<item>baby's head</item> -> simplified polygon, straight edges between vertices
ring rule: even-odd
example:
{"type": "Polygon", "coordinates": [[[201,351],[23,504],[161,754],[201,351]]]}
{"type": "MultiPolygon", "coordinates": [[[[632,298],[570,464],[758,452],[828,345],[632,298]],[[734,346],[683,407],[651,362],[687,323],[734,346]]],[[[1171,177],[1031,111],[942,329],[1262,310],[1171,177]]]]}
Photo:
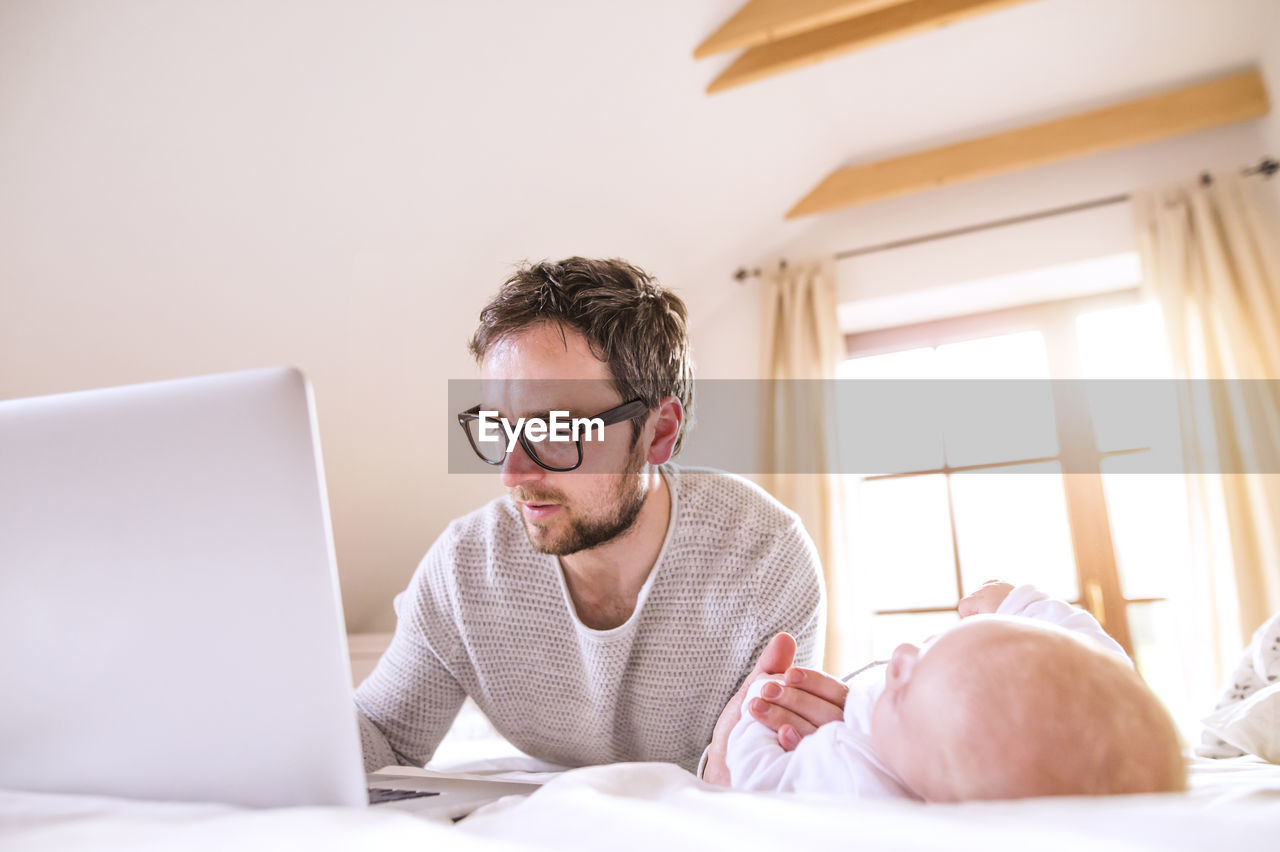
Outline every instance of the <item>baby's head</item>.
{"type": "Polygon", "coordinates": [[[894,772],[927,801],[953,801],[1055,795],[1163,792],[1185,790],[1185,769],[1174,724],[1158,700],[1126,662],[1059,628],[1033,621],[995,616],[974,616],[936,638],[923,651],[911,645],[899,646],[888,666],[884,691],[874,707],[871,731],[876,750],[894,772]]]}

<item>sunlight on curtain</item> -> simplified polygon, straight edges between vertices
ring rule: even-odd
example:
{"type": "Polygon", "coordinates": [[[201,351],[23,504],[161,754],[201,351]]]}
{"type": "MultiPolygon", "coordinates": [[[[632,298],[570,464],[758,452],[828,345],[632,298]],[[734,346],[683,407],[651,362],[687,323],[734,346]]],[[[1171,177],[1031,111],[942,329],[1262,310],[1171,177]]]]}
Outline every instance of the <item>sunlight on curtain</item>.
{"type": "Polygon", "coordinates": [[[843,672],[841,624],[842,536],[837,525],[842,515],[841,477],[831,474],[776,473],[788,470],[835,470],[834,452],[835,442],[834,419],[828,384],[844,351],[837,323],[836,280],[830,260],[787,266],[765,276],[763,284],[763,376],[767,381],[765,421],[765,463],[762,484],[783,503],[798,513],[815,543],[824,570],[828,603],[824,667],[830,671],[843,672]]]}
{"type": "MultiPolygon", "coordinates": [[[[1199,183],[1163,189],[1135,197],[1134,208],[1146,284],[1161,304],[1178,378],[1280,380],[1280,272],[1275,243],[1280,226],[1259,201],[1259,184],[1227,175],[1207,186],[1199,183]]],[[[1188,661],[1220,680],[1250,634],[1271,613],[1280,609],[1280,474],[1189,474],[1187,478],[1193,568],[1191,593],[1202,660],[1188,661]]],[[[1179,394],[1179,417],[1188,469],[1213,468],[1215,464],[1245,470],[1264,470],[1274,458],[1280,429],[1280,396],[1270,384],[1244,388],[1240,385],[1188,386],[1179,394]]]]}

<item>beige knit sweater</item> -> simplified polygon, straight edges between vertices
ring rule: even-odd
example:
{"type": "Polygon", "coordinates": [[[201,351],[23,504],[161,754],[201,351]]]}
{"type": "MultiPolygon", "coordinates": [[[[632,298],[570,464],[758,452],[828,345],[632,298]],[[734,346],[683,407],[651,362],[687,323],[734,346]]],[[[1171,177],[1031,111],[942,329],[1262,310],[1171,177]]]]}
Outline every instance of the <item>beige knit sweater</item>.
{"type": "Polygon", "coordinates": [[[724,473],[667,465],[662,469],[672,496],[672,514],[663,548],[639,595],[635,611],[621,627],[602,631],[585,627],[575,615],[558,559],[532,549],[512,501],[505,496],[450,524],[424,558],[406,590],[395,598],[398,627],[386,654],[355,694],[367,770],[392,764],[421,765],[428,761],[466,696],[471,696],[501,734],[528,755],[559,765],[573,766],[625,761],[669,761],[693,770],[725,705],[774,633],[787,630],[798,640],[797,665],[820,665],[825,612],[823,584],[815,547],[796,516],[748,480],[724,473]]]}

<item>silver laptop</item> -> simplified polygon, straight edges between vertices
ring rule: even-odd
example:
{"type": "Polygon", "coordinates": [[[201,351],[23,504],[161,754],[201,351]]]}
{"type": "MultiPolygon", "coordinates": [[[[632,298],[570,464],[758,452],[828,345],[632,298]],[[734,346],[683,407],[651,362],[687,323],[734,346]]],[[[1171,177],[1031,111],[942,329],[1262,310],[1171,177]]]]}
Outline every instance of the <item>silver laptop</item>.
{"type": "MultiPolygon", "coordinates": [[[[357,728],[318,436],[310,387],[298,370],[279,368],[0,402],[0,711],[0,788],[266,806],[317,805],[363,806],[369,801],[357,728]]],[[[378,787],[431,793],[397,804],[429,815],[456,817],[503,794],[532,791],[527,784],[382,777],[378,787]]]]}

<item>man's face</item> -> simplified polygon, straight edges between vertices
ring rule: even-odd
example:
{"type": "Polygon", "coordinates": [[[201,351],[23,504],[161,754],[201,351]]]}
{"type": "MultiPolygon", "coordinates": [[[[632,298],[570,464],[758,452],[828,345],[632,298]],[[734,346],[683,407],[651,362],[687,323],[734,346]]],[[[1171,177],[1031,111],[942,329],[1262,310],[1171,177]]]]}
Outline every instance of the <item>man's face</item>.
{"type": "MultiPolygon", "coordinates": [[[[501,479],[520,513],[530,542],[539,551],[561,556],[596,547],[627,532],[635,521],[647,495],[643,474],[646,464],[647,428],[633,447],[630,421],[606,426],[603,440],[583,440],[583,465],[571,472],[554,472],[541,468],[518,443],[502,464],[501,479]]],[[[590,417],[622,404],[606,364],[592,353],[585,339],[574,330],[544,323],[503,339],[491,347],[480,365],[485,397],[482,406],[510,419],[533,416],[546,418],[550,410],[568,411],[570,417],[590,417]]]]}

